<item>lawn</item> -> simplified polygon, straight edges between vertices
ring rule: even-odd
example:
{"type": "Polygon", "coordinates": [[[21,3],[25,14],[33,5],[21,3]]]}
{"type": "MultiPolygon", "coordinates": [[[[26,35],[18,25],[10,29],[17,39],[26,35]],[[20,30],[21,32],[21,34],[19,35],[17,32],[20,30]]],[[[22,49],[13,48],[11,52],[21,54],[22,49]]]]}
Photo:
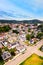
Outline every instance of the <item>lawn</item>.
{"type": "Polygon", "coordinates": [[[43,57],[41,57],[35,54],[33,54],[23,62],[19,65],[43,65],[43,57]]]}

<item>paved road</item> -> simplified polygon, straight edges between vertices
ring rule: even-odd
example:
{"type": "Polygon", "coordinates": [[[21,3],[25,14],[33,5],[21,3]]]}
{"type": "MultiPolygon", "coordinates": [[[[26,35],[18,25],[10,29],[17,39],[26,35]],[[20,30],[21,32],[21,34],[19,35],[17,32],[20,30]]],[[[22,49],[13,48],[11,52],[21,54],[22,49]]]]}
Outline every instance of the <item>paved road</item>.
{"type": "Polygon", "coordinates": [[[36,46],[32,45],[34,46],[28,46],[27,49],[24,54],[22,54],[18,55],[15,59],[13,57],[13,60],[7,62],[5,65],[18,65],[22,62],[27,58],[30,56],[34,53],[40,56],[43,56],[43,52],[42,52],[39,50],[37,49],[41,47],[42,44],[43,46],[43,40],[40,41],[36,43],[38,44],[36,46]]]}

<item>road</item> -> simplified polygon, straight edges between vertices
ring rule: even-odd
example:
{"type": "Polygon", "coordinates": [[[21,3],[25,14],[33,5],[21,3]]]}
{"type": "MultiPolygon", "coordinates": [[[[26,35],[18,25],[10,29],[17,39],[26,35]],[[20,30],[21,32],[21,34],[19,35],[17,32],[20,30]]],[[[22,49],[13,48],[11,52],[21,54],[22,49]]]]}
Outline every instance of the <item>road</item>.
{"type": "Polygon", "coordinates": [[[22,54],[18,55],[14,60],[14,58],[10,61],[9,61],[4,65],[18,65],[30,56],[34,53],[40,56],[43,56],[43,52],[42,52],[39,50],[38,50],[41,46],[42,44],[43,46],[43,40],[42,40],[38,42],[37,42],[35,47],[35,45],[31,46],[27,46],[27,49],[24,54],[22,54]]]}

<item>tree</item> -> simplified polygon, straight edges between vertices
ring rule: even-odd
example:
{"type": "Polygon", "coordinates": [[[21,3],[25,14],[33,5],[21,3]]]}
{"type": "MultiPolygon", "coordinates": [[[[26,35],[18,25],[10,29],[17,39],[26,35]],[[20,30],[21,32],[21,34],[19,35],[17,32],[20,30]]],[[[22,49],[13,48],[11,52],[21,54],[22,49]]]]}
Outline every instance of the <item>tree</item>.
{"type": "Polygon", "coordinates": [[[1,54],[2,56],[2,49],[0,47],[0,65],[4,65],[4,59],[3,61],[1,54]]]}
{"type": "Polygon", "coordinates": [[[14,33],[18,34],[19,32],[17,30],[13,30],[13,34],[14,33]]]}
{"type": "Polygon", "coordinates": [[[43,24],[42,24],[38,26],[37,29],[41,30],[43,33],[43,24]]]}
{"type": "Polygon", "coordinates": [[[30,32],[30,30],[32,29],[28,28],[28,32],[30,32]]]}
{"type": "Polygon", "coordinates": [[[0,50],[0,56],[1,58],[2,51],[1,47],[0,50]]]}
{"type": "Polygon", "coordinates": [[[42,51],[43,51],[43,44],[39,49],[42,51]]]}
{"type": "Polygon", "coordinates": [[[42,37],[43,39],[43,33],[41,32],[40,31],[37,35],[37,38],[41,39],[42,37]]]}
{"type": "Polygon", "coordinates": [[[6,51],[8,51],[10,50],[6,47],[4,47],[5,52],[6,51]]]}
{"type": "Polygon", "coordinates": [[[29,34],[27,34],[26,37],[27,40],[30,40],[31,39],[31,35],[29,34]]]}
{"type": "Polygon", "coordinates": [[[11,28],[10,29],[9,25],[3,27],[5,32],[9,31],[11,28]]]}
{"type": "Polygon", "coordinates": [[[17,24],[16,28],[20,27],[18,26],[17,24]]]}
{"type": "Polygon", "coordinates": [[[7,26],[0,27],[0,33],[3,32],[7,32],[11,29],[9,25],[5,25],[7,26]]]}
{"type": "Polygon", "coordinates": [[[32,32],[31,37],[32,38],[34,38],[34,32],[32,32]]]}
{"type": "Polygon", "coordinates": [[[10,49],[9,51],[13,57],[14,55],[15,57],[15,53],[16,49],[14,48],[12,49],[10,49]]]}

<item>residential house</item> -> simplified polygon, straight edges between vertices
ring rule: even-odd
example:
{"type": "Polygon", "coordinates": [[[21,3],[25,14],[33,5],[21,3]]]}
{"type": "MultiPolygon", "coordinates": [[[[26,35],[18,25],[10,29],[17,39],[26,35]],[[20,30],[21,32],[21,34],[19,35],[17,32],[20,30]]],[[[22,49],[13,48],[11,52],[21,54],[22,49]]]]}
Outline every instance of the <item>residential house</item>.
{"type": "Polygon", "coordinates": [[[0,48],[3,48],[3,46],[0,42],[0,48]]]}
{"type": "Polygon", "coordinates": [[[26,34],[21,34],[23,35],[19,35],[19,40],[24,41],[26,40],[26,34]]]}
{"type": "Polygon", "coordinates": [[[30,41],[30,44],[34,44],[34,40],[32,38],[30,41]]]}
{"type": "Polygon", "coordinates": [[[8,42],[4,41],[2,41],[2,42],[2,46],[3,44],[6,48],[8,44],[8,42]]]}
{"type": "Polygon", "coordinates": [[[24,52],[26,48],[25,49],[24,45],[20,45],[16,47],[17,50],[22,53],[23,52],[24,52]]]}
{"type": "Polygon", "coordinates": [[[19,45],[16,41],[15,43],[8,44],[8,49],[12,49],[16,47],[16,46],[20,46],[19,45]]]}
{"type": "Polygon", "coordinates": [[[1,56],[2,56],[3,60],[7,60],[12,57],[11,56],[11,55],[8,51],[4,51],[1,56]]]}

